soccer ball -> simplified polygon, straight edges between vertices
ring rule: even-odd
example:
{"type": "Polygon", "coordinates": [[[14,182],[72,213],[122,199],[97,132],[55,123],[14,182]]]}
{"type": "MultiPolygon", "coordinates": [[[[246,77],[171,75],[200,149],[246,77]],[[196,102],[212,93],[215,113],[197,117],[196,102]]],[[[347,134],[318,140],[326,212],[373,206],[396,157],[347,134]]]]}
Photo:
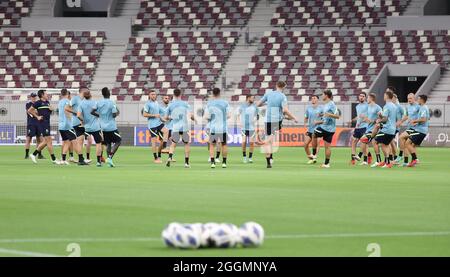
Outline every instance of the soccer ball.
{"type": "Polygon", "coordinates": [[[217,223],[210,222],[202,225],[202,230],[200,238],[200,241],[201,247],[210,247],[212,246],[211,235],[211,231],[214,230],[219,227],[219,224],[217,223]]]}
{"type": "Polygon", "coordinates": [[[243,247],[257,247],[263,244],[264,238],[264,230],[261,225],[255,222],[246,222],[239,228],[239,232],[240,242],[243,247]]]}
{"type": "Polygon", "coordinates": [[[176,229],[182,227],[182,225],[178,223],[170,223],[170,224],[166,226],[166,227],[162,232],[162,239],[166,246],[174,248],[175,247],[176,247],[174,235],[175,235],[176,229]]]}
{"type": "Polygon", "coordinates": [[[230,248],[235,247],[238,241],[239,241],[238,236],[238,231],[237,227],[232,224],[228,224],[224,223],[210,229],[210,239],[212,246],[220,248],[230,248]]]}
{"type": "Polygon", "coordinates": [[[173,235],[173,242],[175,246],[175,247],[185,249],[195,249],[199,247],[200,245],[200,237],[196,231],[189,225],[182,225],[180,226],[175,228],[175,231],[173,235]]]}

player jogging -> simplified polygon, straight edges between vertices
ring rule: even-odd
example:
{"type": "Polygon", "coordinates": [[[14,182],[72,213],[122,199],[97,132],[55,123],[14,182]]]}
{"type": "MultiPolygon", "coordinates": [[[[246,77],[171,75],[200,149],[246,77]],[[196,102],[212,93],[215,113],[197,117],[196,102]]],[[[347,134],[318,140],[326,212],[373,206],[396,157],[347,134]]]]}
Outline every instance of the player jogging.
{"type": "Polygon", "coordinates": [[[420,106],[419,112],[418,114],[418,118],[411,121],[410,123],[414,128],[414,132],[410,133],[408,140],[406,142],[406,147],[411,155],[412,159],[408,166],[409,167],[414,167],[418,162],[417,154],[416,152],[416,148],[421,145],[421,144],[426,137],[428,132],[429,122],[430,116],[429,109],[426,105],[427,99],[427,95],[419,95],[418,101],[420,106]]]}
{"type": "Polygon", "coordinates": [[[169,167],[173,161],[173,155],[178,142],[184,142],[185,157],[185,161],[184,168],[190,168],[189,160],[190,150],[190,128],[188,120],[194,120],[193,114],[189,105],[186,101],[181,100],[181,89],[174,89],[174,97],[173,101],[169,104],[167,112],[166,120],[170,120],[172,123],[172,131],[171,142],[169,153],[169,157],[165,166],[169,167]]]}
{"type": "MultiPolygon", "coordinates": [[[[361,150],[363,153],[363,160],[359,165],[366,165],[371,164],[371,159],[368,154],[369,152],[369,143],[371,143],[373,138],[372,133],[380,114],[382,112],[382,108],[376,103],[376,96],[374,93],[370,93],[368,97],[368,102],[367,115],[363,119],[367,125],[365,134],[360,138],[361,144],[361,150]]],[[[381,162],[381,157],[378,153],[377,158],[377,162],[381,162]]]]}
{"type": "MultiPolygon", "coordinates": [[[[323,107],[318,104],[319,98],[317,95],[311,95],[311,103],[306,109],[304,118],[305,126],[307,123],[307,130],[304,147],[307,156],[309,160],[307,163],[309,164],[313,164],[317,162],[317,153],[318,149],[312,149],[312,155],[310,148],[312,144],[312,140],[315,128],[317,127],[318,123],[322,119],[323,107]]],[[[319,149],[319,144],[318,147],[319,149]]]]}
{"type": "Polygon", "coordinates": [[[103,99],[97,102],[93,109],[93,115],[98,117],[100,121],[100,125],[103,135],[103,142],[106,146],[107,157],[107,163],[109,167],[114,167],[113,158],[115,154],[119,148],[121,144],[122,139],[117,127],[115,119],[119,114],[116,104],[110,99],[110,91],[106,86],[102,90],[103,99]]]}
{"type": "Polygon", "coordinates": [[[399,154],[396,160],[401,166],[407,166],[409,161],[409,155],[408,150],[406,147],[406,142],[410,136],[410,134],[415,132],[414,127],[411,122],[417,119],[419,115],[420,105],[416,102],[416,98],[414,93],[409,93],[407,97],[408,104],[406,108],[405,114],[400,124],[405,123],[403,122],[408,121],[407,128],[404,132],[400,134],[399,140],[400,150],[399,154]],[[400,163],[403,158],[404,160],[403,164],[400,163]]]}
{"type": "Polygon", "coordinates": [[[319,123],[319,126],[315,129],[312,144],[313,148],[317,153],[318,138],[322,137],[324,141],[325,149],[325,160],[321,167],[324,168],[330,168],[331,150],[331,145],[332,141],[336,128],[336,120],[340,118],[339,112],[335,104],[332,100],[333,96],[331,90],[323,90],[322,100],[324,101],[323,110],[323,114],[322,119],[319,123]]]}
{"type": "Polygon", "coordinates": [[[58,161],[57,161],[53,151],[53,147],[52,138],[50,133],[51,129],[50,124],[50,116],[54,108],[50,106],[50,102],[48,100],[48,95],[45,90],[39,90],[38,93],[39,100],[34,103],[27,111],[32,115],[38,120],[39,124],[39,131],[43,137],[42,141],[30,157],[33,163],[37,163],[36,157],[46,146],[51,157],[51,159],[54,164],[58,164],[58,161]]]}
{"type": "Polygon", "coordinates": [[[366,132],[368,123],[364,120],[367,116],[368,109],[368,105],[366,101],[366,93],[360,93],[358,97],[359,102],[356,106],[356,117],[351,120],[351,122],[356,122],[355,128],[353,134],[351,144],[351,160],[350,164],[355,166],[356,161],[360,161],[364,152],[360,151],[358,155],[356,155],[356,149],[358,143],[362,137],[366,132]]]}
{"type": "Polygon", "coordinates": [[[164,112],[160,106],[157,101],[157,95],[155,90],[151,89],[148,93],[149,99],[144,107],[144,111],[143,116],[148,119],[148,128],[150,132],[151,136],[151,141],[154,158],[154,163],[161,163],[161,152],[169,152],[167,151],[162,151],[167,147],[167,143],[169,131],[164,125],[161,119],[161,116],[164,112]],[[157,147],[158,138],[162,140],[162,143],[157,147]]]}
{"type": "Polygon", "coordinates": [[[288,110],[287,105],[287,99],[283,91],[287,84],[283,81],[278,81],[276,85],[276,90],[271,90],[266,92],[262,99],[258,102],[257,107],[260,107],[265,104],[267,105],[266,111],[265,126],[266,131],[265,150],[266,156],[267,168],[272,168],[273,158],[273,144],[275,141],[274,137],[282,128],[282,122],[285,114],[287,119],[291,119],[298,122],[295,116],[288,110]]]}
{"type": "MultiPolygon", "coordinates": [[[[37,94],[33,91],[30,95],[30,101],[26,103],[27,123],[26,143],[25,144],[25,159],[28,159],[29,157],[30,146],[32,142],[33,137],[36,137],[36,148],[42,141],[42,134],[40,133],[39,122],[32,114],[28,112],[28,110],[38,99],[37,94]]],[[[44,158],[40,151],[38,154],[38,159],[44,159],[44,158]]]]}
{"type": "Polygon", "coordinates": [[[253,163],[253,154],[255,143],[256,134],[255,129],[255,123],[258,119],[258,114],[259,110],[254,103],[255,97],[252,95],[246,95],[246,102],[239,107],[238,112],[238,118],[241,122],[242,144],[243,163],[253,163]],[[247,157],[247,153],[246,149],[247,145],[247,139],[249,145],[250,151],[249,149],[248,160],[247,157]]]}
{"type": "Polygon", "coordinates": [[[386,103],[381,114],[381,118],[377,119],[378,124],[382,125],[380,132],[376,135],[374,147],[377,154],[379,153],[379,145],[380,143],[385,158],[384,162],[378,162],[374,163],[371,167],[377,167],[390,168],[392,167],[393,157],[390,145],[395,136],[396,128],[397,108],[393,102],[393,92],[390,90],[388,88],[384,94],[384,99],[386,103]]]}
{"type": "Polygon", "coordinates": [[[216,160],[214,156],[214,153],[216,149],[216,144],[219,143],[221,144],[222,159],[222,168],[227,168],[227,154],[228,150],[227,143],[227,121],[229,117],[229,106],[228,102],[220,98],[221,92],[219,88],[214,88],[212,92],[213,98],[208,101],[206,109],[206,117],[210,122],[210,134],[209,138],[210,150],[210,158],[211,168],[216,168],[216,160]]]}
{"type": "Polygon", "coordinates": [[[88,135],[92,135],[96,144],[97,167],[101,167],[102,165],[101,161],[102,145],[103,140],[102,133],[99,120],[94,111],[97,105],[95,101],[91,99],[92,97],[90,91],[86,90],[84,93],[84,99],[79,106],[77,116],[80,121],[84,126],[85,131],[88,135]]]}
{"type": "Polygon", "coordinates": [[[69,165],[69,163],[66,159],[67,152],[69,151],[70,145],[73,145],[73,149],[77,152],[79,158],[78,165],[87,165],[82,154],[82,150],[76,140],[77,139],[76,134],[72,127],[72,123],[71,114],[64,109],[69,105],[70,99],[70,92],[66,89],[62,89],[60,94],[61,98],[58,104],[58,129],[62,139],[62,159],[60,163],[62,165],[69,165]]]}

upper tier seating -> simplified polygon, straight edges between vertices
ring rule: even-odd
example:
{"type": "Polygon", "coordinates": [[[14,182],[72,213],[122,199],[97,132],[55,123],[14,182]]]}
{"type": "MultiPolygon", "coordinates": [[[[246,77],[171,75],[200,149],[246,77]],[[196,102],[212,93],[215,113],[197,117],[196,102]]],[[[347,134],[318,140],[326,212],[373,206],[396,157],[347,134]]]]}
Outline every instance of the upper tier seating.
{"type": "Polygon", "coordinates": [[[339,96],[335,99],[345,101],[361,92],[366,92],[377,75],[384,65],[388,63],[404,64],[417,63],[440,64],[443,68],[450,63],[450,31],[388,31],[306,31],[268,32],[261,40],[261,46],[257,54],[253,57],[246,74],[242,78],[235,93],[234,100],[240,100],[245,94],[263,95],[266,89],[274,88],[277,80],[286,80],[290,98],[307,102],[309,96],[327,88],[331,89],[339,96]]]}
{"type": "Polygon", "coordinates": [[[11,27],[20,26],[20,21],[21,17],[28,16],[32,4],[32,0],[0,0],[0,27],[11,27]]]}
{"type": "Polygon", "coordinates": [[[164,26],[168,27],[177,26],[245,26],[252,12],[257,0],[226,0],[228,1],[214,0],[210,1],[204,0],[192,0],[176,1],[156,0],[152,1],[148,0],[142,0],[140,10],[134,24],[149,27],[159,27],[164,26]]]}
{"type": "Polygon", "coordinates": [[[184,95],[206,95],[208,90],[213,86],[220,74],[225,62],[228,58],[232,49],[237,42],[238,32],[190,32],[158,32],[156,37],[151,38],[137,37],[130,38],[128,47],[116,79],[116,85],[112,92],[120,99],[127,99],[140,100],[145,88],[155,88],[161,94],[172,93],[174,88],[184,89],[184,95]]]}
{"type": "Polygon", "coordinates": [[[56,32],[44,31],[24,31],[20,32],[0,31],[0,88],[72,88],[90,84],[96,65],[97,60],[101,54],[105,37],[104,32],[98,32],[94,31],[86,32],[76,31],[78,32],[64,31],[56,32]]]}
{"type": "Polygon", "coordinates": [[[311,0],[304,0],[298,1],[286,0],[288,1],[281,1],[281,5],[277,8],[271,21],[271,25],[298,26],[311,26],[358,25],[386,25],[386,20],[387,16],[396,16],[401,15],[411,0],[382,0],[379,7],[370,5],[372,2],[364,0],[326,0],[322,2],[311,0]]]}

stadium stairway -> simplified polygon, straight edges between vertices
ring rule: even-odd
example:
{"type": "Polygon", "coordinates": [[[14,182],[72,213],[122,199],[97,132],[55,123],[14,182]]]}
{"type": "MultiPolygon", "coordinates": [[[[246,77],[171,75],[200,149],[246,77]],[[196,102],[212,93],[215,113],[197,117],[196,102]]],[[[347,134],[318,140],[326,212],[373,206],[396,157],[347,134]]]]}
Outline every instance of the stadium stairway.
{"type": "Polygon", "coordinates": [[[271,20],[276,9],[280,4],[280,0],[260,0],[257,4],[247,25],[251,35],[251,38],[257,37],[258,39],[262,36],[265,31],[272,30],[274,26],[271,26],[271,20]]]}
{"type": "Polygon", "coordinates": [[[140,0],[118,0],[117,3],[116,8],[114,12],[114,16],[117,17],[129,17],[133,19],[135,19],[139,11],[140,7],[140,0]]]}
{"type": "Polygon", "coordinates": [[[116,76],[126,49],[126,44],[121,43],[112,41],[105,40],[104,48],[96,69],[91,86],[91,90],[95,96],[101,96],[101,90],[103,87],[107,87],[111,89],[114,87],[116,76]]]}
{"type": "Polygon", "coordinates": [[[242,34],[225,67],[215,86],[221,87],[223,86],[222,81],[223,77],[226,77],[226,83],[225,96],[231,98],[242,76],[244,75],[249,63],[251,62],[251,58],[255,55],[258,48],[258,44],[265,31],[274,29],[270,21],[277,6],[279,6],[280,0],[259,0],[256,5],[249,21],[246,29],[242,34]],[[245,32],[249,32],[250,45],[246,43],[245,32]]]}
{"type": "Polygon", "coordinates": [[[255,54],[257,49],[257,45],[250,45],[246,44],[245,40],[242,36],[234,49],[231,56],[226,64],[224,69],[221,75],[216,84],[219,87],[223,87],[222,80],[225,77],[227,85],[225,91],[226,92],[225,96],[230,97],[232,96],[243,74],[244,75],[253,55],[255,54]]]}
{"type": "Polygon", "coordinates": [[[31,10],[30,17],[53,17],[53,9],[54,1],[52,0],[35,0],[34,2],[33,0],[33,5],[31,10]]]}
{"type": "Polygon", "coordinates": [[[424,5],[430,0],[411,0],[407,8],[403,14],[405,16],[410,16],[423,15],[424,5]]]}
{"type": "Polygon", "coordinates": [[[440,80],[439,81],[429,94],[428,102],[439,103],[444,103],[448,101],[448,97],[450,92],[450,70],[446,69],[443,73],[440,80]]]}

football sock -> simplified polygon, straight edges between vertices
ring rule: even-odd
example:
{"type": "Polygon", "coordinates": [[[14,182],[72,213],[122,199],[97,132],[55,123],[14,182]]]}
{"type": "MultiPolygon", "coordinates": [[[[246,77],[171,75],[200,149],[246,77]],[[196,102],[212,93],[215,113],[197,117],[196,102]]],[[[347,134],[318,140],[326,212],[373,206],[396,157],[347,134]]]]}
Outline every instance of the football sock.
{"type": "Polygon", "coordinates": [[[368,155],[368,157],[372,157],[371,152],[369,152],[368,155]]]}
{"type": "Polygon", "coordinates": [[[351,158],[352,161],[356,159],[355,155],[353,154],[352,153],[351,158]]]}
{"type": "Polygon", "coordinates": [[[360,158],[363,156],[363,152],[359,152],[358,155],[359,159],[360,158]]]}
{"type": "Polygon", "coordinates": [[[389,162],[393,161],[393,157],[394,156],[390,155],[388,157],[388,162],[391,163],[389,162]]]}
{"type": "Polygon", "coordinates": [[[411,153],[412,158],[413,162],[415,160],[417,160],[417,156],[416,153],[411,153]]]}
{"type": "Polygon", "coordinates": [[[90,157],[90,153],[86,153],[86,157],[89,161],[90,157]]]}
{"type": "Polygon", "coordinates": [[[189,164],[189,157],[185,157],[185,164],[189,164]]]}
{"type": "Polygon", "coordinates": [[[30,150],[29,149],[25,149],[25,156],[27,156],[28,158],[30,150]]]}
{"type": "Polygon", "coordinates": [[[158,158],[161,158],[161,152],[158,152],[158,158]]]}
{"type": "Polygon", "coordinates": [[[273,159],[273,154],[270,154],[270,159],[273,159]]]}
{"type": "Polygon", "coordinates": [[[215,163],[215,159],[213,158],[214,157],[210,158],[211,163],[214,164],[215,163]]]}
{"type": "Polygon", "coordinates": [[[220,156],[220,151],[217,151],[216,154],[216,158],[217,160],[220,156]]]}
{"type": "Polygon", "coordinates": [[[410,157],[406,156],[404,158],[404,163],[408,163],[409,162],[409,158],[410,157]]]}
{"type": "Polygon", "coordinates": [[[37,156],[39,153],[39,151],[37,150],[35,150],[32,155],[35,156],[37,156]]]}
{"type": "Polygon", "coordinates": [[[312,154],[315,156],[317,152],[317,148],[313,148],[312,150],[312,154]]]}
{"type": "Polygon", "coordinates": [[[56,159],[55,155],[53,154],[51,154],[51,157],[52,161],[55,161],[56,159]]]}
{"type": "Polygon", "coordinates": [[[73,152],[69,152],[69,156],[72,157],[73,157],[73,152]]]}
{"type": "Polygon", "coordinates": [[[399,157],[397,155],[396,156],[395,154],[393,159],[395,160],[399,157]]]}
{"type": "Polygon", "coordinates": [[[404,156],[403,155],[403,151],[400,151],[399,154],[400,157],[404,156]]]}
{"type": "Polygon", "coordinates": [[[243,155],[243,157],[246,157],[246,152],[244,150],[243,155]]]}
{"type": "Polygon", "coordinates": [[[79,154],[78,157],[79,162],[84,161],[84,158],[82,154],[79,154]]]}
{"type": "Polygon", "coordinates": [[[172,159],[173,155],[173,153],[169,153],[169,159],[172,159]]]}
{"type": "Polygon", "coordinates": [[[270,157],[266,157],[267,166],[268,165],[270,165],[270,157]]]}
{"type": "Polygon", "coordinates": [[[364,156],[364,162],[367,162],[368,160],[368,156],[364,156]]]}
{"type": "Polygon", "coordinates": [[[62,154],[62,161],[66,161],[66,154],[62,154]]]}
{"type": "Polygon", "coordinates": [[[97,156],[97,163],[101,163],[101,156],[99,156],[101,155],[97,156]]]}
{"type": "Polygon", "coordinates": [[[225,157],[223,157],[223,159],[222,163],[225,164],[226,164],[227,158],[225,157]]]}
{"type": "Polygon", "coordinates": [[[249,152],[249,158],[252,158],[253,154],[252,152],[249,152]]]}
{"type": "Polygon", "coordinates": [[[380,154],[376,154],[376,156],[377,162],[381,162],[381,155],[380,154]]]}
{"type": "Polygon", "coordinates": [[[158,157],[157,158],[157,153],[153,153],[153,154],[155,161],[158,157]]]}
{"type": "Polygon", "coordinates": [[[329,157],[328,159],[327,157],[325,160],[325,165],[328,165],[330,161],[329,157]]]}

